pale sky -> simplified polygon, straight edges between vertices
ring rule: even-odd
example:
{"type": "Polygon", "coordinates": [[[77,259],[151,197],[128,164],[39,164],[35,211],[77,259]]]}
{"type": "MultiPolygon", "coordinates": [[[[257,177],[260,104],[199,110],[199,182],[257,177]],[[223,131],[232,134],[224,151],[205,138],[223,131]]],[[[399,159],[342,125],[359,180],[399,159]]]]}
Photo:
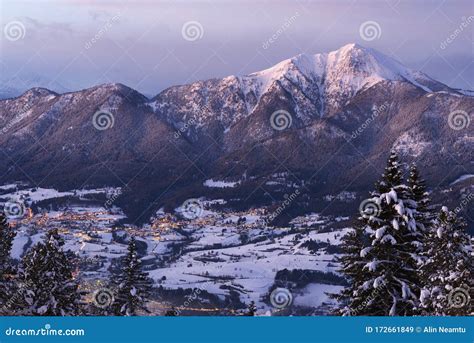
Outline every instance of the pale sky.
{"type": "Polygon", "coordinates": [[[151,96],[172,85],[234,74],[241,75],[267,68],[282,60],[304,52],[312,54],[334,50],[351,42],[374,48],[399,60],[409,67],[420,70],[452,87],[474,89],[473,41],[474,33],[474,1],[394,1],[390,0],[338,1],[283,0],[263,1],[213,0],[191,1],[49,0],[1,0],[1,23],[0,66],[2,79],[14,77],[23,80],[37,79],[39,83],[59,83],[72,90],[79,89],[107,82],[120,82],[151,96]],[[361,24],[371,22],[376,31],[375,37],[362,37],[360,32],[361,24]]]}

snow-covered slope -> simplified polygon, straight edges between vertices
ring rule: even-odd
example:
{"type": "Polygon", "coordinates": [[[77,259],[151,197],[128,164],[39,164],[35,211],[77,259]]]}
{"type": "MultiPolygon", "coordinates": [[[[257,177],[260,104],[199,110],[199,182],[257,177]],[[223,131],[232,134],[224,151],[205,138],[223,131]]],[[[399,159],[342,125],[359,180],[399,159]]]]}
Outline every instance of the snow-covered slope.
{"type": "Polygon", "coordinates": [[[159,94],[150,102],[150,106],[158,113],[162,114],[174,125],[190,122],[198,128],[207,127],[209,120],[218,119],[224,131],[240,120],[252,114],[265,95],[274,93],[279,87],[289,94],[295,103],[295,111],[306,125],[313,117],[328,115],[338,110],[357,93],[383,81],[408,83],[426,92],[445,91],[456,94],[457,92],[422,73],[406,67],[397,61],[375,50],[351,43],[346,45],[335,51],[313,55],[301,54],[281,62],[270,68],[244,76],[229,76],[225,78],[197,82],[187,85],[172,87],[159,94]]]}
{"type": "Polygon", "coordinates": [[[428,92],[448,88],[424,74],[406,67],[397,61],[375,50],[352,43],[346,45],[335,51],[313,55],[302,54],[281,62],[271,68],[245,76],[240,79],[244,86],[249,85],[250,90],[256,91],[256,94],[261,95],[268,91],[274,82],[280,82],[286,79],[291,81],[295,85],[306,88],[308,82],[315,83],[323,96],[323,101],[329,106],[336,106],[362,89],[370,87],[381,81],[395,81],[408,82],[428,92]]]}

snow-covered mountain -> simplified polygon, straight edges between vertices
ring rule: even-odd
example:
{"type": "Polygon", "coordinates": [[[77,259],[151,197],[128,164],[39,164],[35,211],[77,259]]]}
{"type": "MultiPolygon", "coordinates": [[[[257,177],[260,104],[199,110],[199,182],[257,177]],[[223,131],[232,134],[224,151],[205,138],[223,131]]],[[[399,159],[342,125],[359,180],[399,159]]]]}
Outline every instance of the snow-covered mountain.
{"type": "Polygon", "coordinates": [[[426,92],[447,91],[457,95],[456,91],[418,71],[411,70],[393,59],[375,50],[355,44],[348,44],[335,51],[313,55],[302,54],[283,61],[268,69],[243,76],[230,76],[223,79],[213,79],[167,89],[155,98],[152,106],[176,121],[187,119],[193,114],[199,126],[205,125],[208,118],[218,119],[225,129],[254,111],[262,97],[280,87],[292,96],[299,106],[295,108],[297,116],[307,123],[314,116],[329,116],[340,109],[344,104],[359,92],[363,91],[381,82],[391,81],[406,82],[426,92]],[[172,102],[167,99],[185,96],[182,102],[172,102]],[[219,107],[219,113],[216,118],[215,107],[219,107]]]}
{"type": "MultiPolygon", "coordinates": [[[[420,72],[409,69],[395,60],[372,49],[366,48],[356,44],[348,44],[337,50],[332,52],[313,55],[302,54],[281,62],[273,67],[263,71],[257,72],[242,78],[242,82],[257,85],[258,94],[263,94],[268,91],[273,83],[288,80],[293,85],[298,85],[303,88],[309,88],[308,84],[314,84],[320,92],[316,94],[324,107],[329,112],[360,91],[383,81],[403,81],[408,82],[428,92],[443,90],[450,90],[446,86],[432,79],[420,72]]],[[[319,114],[323,115],[325,112],[322,108],[319,114]]],[[[290,86],[286,90],[291,91],[290,86]]]]}
{"type": "Polygon", "coordinates": [[[221,192],[236,199],[248,199],[247,203],[275,199],[277,191],[285,192],[295,184],[304,184],[309,196],[323,196],[348,191],[367,191],[381,172],[390,149],[397,149],[406,162],[417,161],[431,185],[448,185],[462,175],[473,174],[473,126],[468,124],[474,107],[474,98],[459,92],[372,49],[350,43],[336,51],[314,55],[300,55],[282,62],[268,69],[248,75],[207,80],[168,88],[150,100],[132,89],[120,84],[106,84],[76,92],[59,94],[43,89],[33,89],[17,98],[0,101],[0,118],[4,134],[0,138],[0,146],[9,159],[0,168],[3,181],[23,179],[39,183],[61,185],[70,189],[90,185],[128,186],[122,194],[127,212],[132,206],[142,217],[143,207],[152,210],[161,205],[210,192],[221,192]],[[99,109],[111,112],[113,119],[106,130],[98,130],[93,124],[94,115],[99,109]],[[234,183],[235,187],[218,188],[205,186],[206,179],[234,183]],[[456,129],[452,113],[461,115],[467,125],[456,129]],[[284,115],[275,121],[275,113],[284,115]]]}

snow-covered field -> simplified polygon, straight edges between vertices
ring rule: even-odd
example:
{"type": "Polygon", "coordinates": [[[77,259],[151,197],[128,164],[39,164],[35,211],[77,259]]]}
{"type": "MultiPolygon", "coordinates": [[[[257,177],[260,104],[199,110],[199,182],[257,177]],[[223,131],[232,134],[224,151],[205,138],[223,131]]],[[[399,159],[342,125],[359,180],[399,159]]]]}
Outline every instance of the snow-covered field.
{"type": "Polygon", "coordinates": [[[23,201],[29,205],[41,201],[49,199],[68,197],[76,197],[80,199],[87,195],[96,194],[114,195],[121,190],[117,188],[108,188],[92,189],[86,190],[86,189],[61,192],[54,189],[36,188],[25,188],[19,189],[18,185],[12,184],[0,186],[0,190],[7,191],[5,194],[0,195],[0,203],[4,203],[6,201],[23,201]]]}
{"type": "Polygon", "coordinates": [[[305,280],[305,275],[317,271],[329,275],[337,274],[338,265],[334,260],[334,252],[328,254],[327,249],[336,247],[348,228],[334,229],[333,224],[348,218],[330,218],[314,213],[295,218],[287,227],[267,227],[265,218],[270,215],[265,208],[256,208],[244,212],[218,211],[212,206],[226,203],[221,199],[193,199],[193,206],[201,207],[190,216],[185,214],[188,209],[185,205],[176,208],[174,213],[157,212],[147,225],[140,227],[118,224],[125,216],[118,207],[112,208],[83,199],[85,195],[102,193],[109,197],[118,191],[113,189],[76,190],[65,192],[41,188],[35,189],[5,185],[0,198],[2,202],[23,201],[26,209],[38,201],[60,199],[66,196],[75,200],[73,205],[62,206],[60,202],[51,208],[38,211],[26,210],[23,216],[10,221],[17,229],[12,256],[18,260],[33,245],[42,239],[46,229],[58,228],[65,240],[65,249],[73,251],[80,264],[78,277],[86,283],[109,278],[111,262],[125,254],[128,236],[133,235],[137,237],[144,266],[157,285],[169,291],[181,289],[199,289],[216,296],[223,302],[237,295],[239,306],[243,307],[254,301],[260,314],[281,310],[273,307],[268,296],[274,288],[283,286],[289,289],[293,297],[292,308],[308,311],[325,309],[331,302],[326,293],[337,292],[342,286],[336,282],[329,282],[324,277],[319,281],[312,276],[305,280]],[[301,280],[282,280],[277,274],[286,271],[301,271],[301,280]]]}

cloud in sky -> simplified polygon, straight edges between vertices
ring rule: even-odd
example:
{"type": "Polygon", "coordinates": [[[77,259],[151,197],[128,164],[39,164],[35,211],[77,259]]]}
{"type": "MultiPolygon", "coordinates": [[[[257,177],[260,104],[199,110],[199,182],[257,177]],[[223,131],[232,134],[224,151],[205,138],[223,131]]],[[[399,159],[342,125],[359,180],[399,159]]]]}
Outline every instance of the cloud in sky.
{"type": "Polygon", "coordinates": [[[2,28],[12,21],[20,21],[25,27],[25,37],[17,41],[10,41],[2,37],[0,54],[2,73],[8,76],[40,74],[74,88],[82,88],[105,82],[122,82],[151,96],[169,86],[198,80],[235,74],[244,74],[266,68],[282,60],[300,53],[315,53],[333,50],[349,42],[356,42],[379,50],[454,87],[474,88],[471,38],[474,31],[474,21],[468,21],[473,12],[469,1],[412,1],[408,2],[388,1],[211,1],[116,1],[108,0],[82,1],[78,0],[26,1],[8,1],[2,2],[2,28]],[[364,40],[360,34],[360,25],[368,21],[376,22],[380,28],[380,36],[372,40],[364,40]],[[193,28],[198,30],[198,39],[187,39],[183,34],[183,26],[188,22],[197,23],[193,28]],[[440,46],[453,35],[457,35],[444,49],[440,46]]]}

